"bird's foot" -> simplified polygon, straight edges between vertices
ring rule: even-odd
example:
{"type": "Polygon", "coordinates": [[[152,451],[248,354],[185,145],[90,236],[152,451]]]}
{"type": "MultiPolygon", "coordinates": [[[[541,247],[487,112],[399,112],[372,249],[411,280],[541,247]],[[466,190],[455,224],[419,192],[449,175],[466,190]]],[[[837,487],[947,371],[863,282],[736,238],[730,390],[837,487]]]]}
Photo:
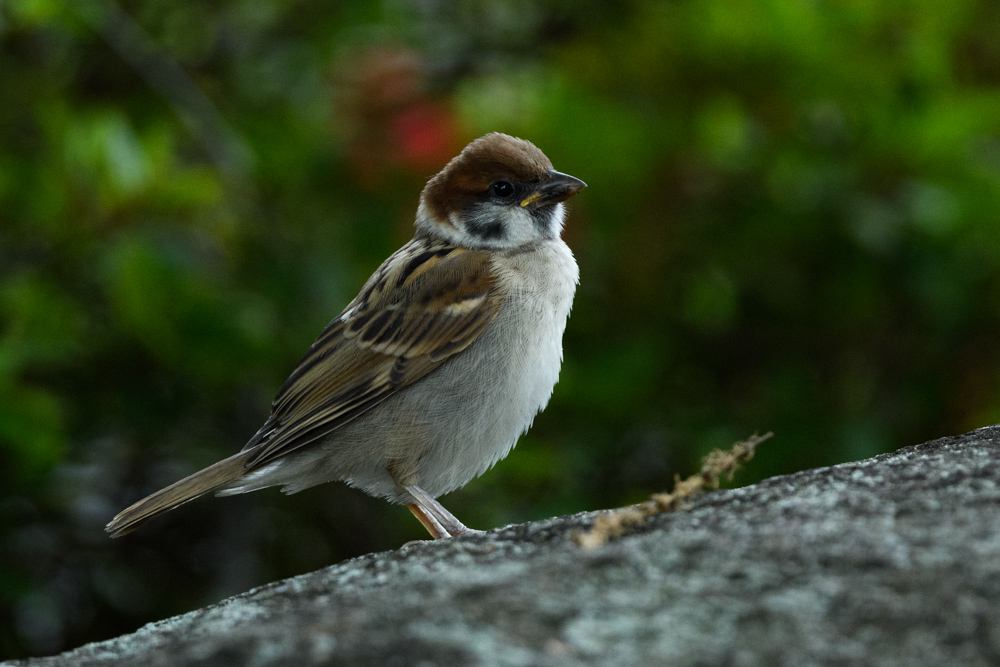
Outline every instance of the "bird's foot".
{"type": "Polygon", "coordinates": [[[408,485],[403,487],[413,498],[416,502],[407,506],[410,510],[431,534],[436,539],[481,534],[485,532],[467,527],[439,503],[422,489],[415,485],[408,485]]]}

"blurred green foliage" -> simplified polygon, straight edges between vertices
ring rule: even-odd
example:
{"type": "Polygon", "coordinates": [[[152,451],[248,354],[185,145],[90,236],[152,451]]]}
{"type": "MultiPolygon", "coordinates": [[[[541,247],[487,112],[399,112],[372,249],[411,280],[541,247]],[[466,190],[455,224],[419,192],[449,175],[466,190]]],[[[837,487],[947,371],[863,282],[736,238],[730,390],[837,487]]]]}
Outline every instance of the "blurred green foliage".
{"type": "Polygon", "coordinates": [[[761,429],[777,432],[739,481],[858,458],[1000,421],[1000,6],[996,2],[735,0],[420,3],[244,0],[147,2],[6,0],[0,11],[0,655],[45,654],[114,635],[265,582],[420,537],[422,529],[404,511],[335,484],[290,497],[267,491],[233,499],[197,501],[120,541],[108,541],[101,529],[118,508],[240,448],[265,417],[271,397],[323,325],[340,311],[379,262],[408,238],[420,188],[465,142],[487,131],[505,131],[533,140],[563,169],[591,185],[572,205],[566,235],[581,264],[582,281],[566,337],[564,370],[550,406],[508,460],[446,501],[470,525],[483,527],[635,501],[695,469],[700,455],[761,429]]]}

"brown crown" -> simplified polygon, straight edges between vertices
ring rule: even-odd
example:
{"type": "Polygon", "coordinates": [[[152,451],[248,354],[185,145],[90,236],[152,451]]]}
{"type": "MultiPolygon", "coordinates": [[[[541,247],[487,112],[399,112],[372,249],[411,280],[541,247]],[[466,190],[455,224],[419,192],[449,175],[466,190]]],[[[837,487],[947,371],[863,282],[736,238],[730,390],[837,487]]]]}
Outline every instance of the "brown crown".
{"type": "Polygon", "coordinates": [[[461,210],[485,193],[493,181],[504,179],[514,181],[531,181],[554,169],[551,162],[538,148],[528,141],[500,133],[491,133],[477,139],[469,144],[436,175],[426,185],[421,196],[421,200],[438,221],[445,224],[449,224],[448,211],[461,210]]]}

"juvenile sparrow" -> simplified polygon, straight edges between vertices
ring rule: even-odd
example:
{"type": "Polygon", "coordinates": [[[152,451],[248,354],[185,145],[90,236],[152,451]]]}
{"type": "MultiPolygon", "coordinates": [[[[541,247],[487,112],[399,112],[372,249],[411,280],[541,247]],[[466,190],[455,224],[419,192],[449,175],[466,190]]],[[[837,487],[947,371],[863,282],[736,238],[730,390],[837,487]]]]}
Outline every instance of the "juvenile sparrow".
{"type": "Polygon", "coordinates": [[[269,418],[242,451],[145,498],[118,514],[105,529],[114,537],[126,534],[148,519],[206,493],[229,495],[280,485],[289,494],[335,479],[408,507],[436,539],[473,533],[434,499],[459,488],[506,456],[548,401],[558,377],[562,356],[562,338],[578,280],[578,267],[568,246],[561,239],[565,201],[586,186],[581,180],[553,170],[550,160],[530,142],[494,132],[472,142],[423,188],[416,216],[416,235],[378,268],[347,308],[325,328],[276,395],[269,418]]]}

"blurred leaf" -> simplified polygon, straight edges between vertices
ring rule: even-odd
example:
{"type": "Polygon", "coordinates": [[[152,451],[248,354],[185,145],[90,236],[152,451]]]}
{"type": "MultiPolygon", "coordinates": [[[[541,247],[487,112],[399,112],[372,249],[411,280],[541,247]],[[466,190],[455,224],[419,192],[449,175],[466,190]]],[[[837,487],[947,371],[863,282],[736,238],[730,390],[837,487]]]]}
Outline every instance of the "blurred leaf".
{"type": "Polygon", "coordinates": [[[4,471],[3,477],[9,488],[22,488],[26,483],[35,482],[54,467],[62,458],[68,443],[63,428],[62,410],[57,398],[43,391],[23,389],[0,388],[0,447],[11,455],[14,465],[13,469],[4,471]]]}

